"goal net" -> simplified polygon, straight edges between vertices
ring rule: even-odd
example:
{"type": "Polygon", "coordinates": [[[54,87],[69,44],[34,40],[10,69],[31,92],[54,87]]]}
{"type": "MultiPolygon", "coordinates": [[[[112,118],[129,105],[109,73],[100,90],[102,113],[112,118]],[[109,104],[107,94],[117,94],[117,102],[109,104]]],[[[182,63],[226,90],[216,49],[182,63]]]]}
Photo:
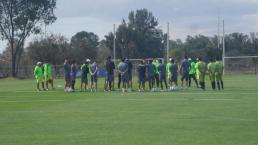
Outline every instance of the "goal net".
{"type": "Polygon", "coordinates": [[[234,56],[232,57],[224,57],[225,71],[226,74],[257,74],[258,72],[258,56],[234,56]]]}

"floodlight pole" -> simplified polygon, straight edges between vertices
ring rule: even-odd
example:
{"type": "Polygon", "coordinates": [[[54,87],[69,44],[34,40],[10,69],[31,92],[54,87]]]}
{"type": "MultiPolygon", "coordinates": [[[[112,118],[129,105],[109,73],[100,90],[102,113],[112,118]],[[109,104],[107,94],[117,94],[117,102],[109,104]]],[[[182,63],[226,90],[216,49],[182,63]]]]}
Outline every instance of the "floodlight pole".
{"type": "Polygon", "coordinates": [[[169,49],[170,43],[169,45],[170,33],[170,24],[168,21],[167,28],[167,62],[169,62],[169,49]]]}
{"type": "Polygon", "coordinates": [[[113,55],[114,63],[116,64],[115,60],[116,62],[116,27],[114,23],[113,28],[113,36],[114,34],[113,41],[113,55]]]}
{"type": "Polygon", "coordinates": [[[222,57],[224,70],[223,68],[223,74],[225,74],[225,28],[224,19],[223,21],[223,52],[222,57]]]}
{"type": "Polygon", "coordinates": [[[220,8],[218,8],[218,45],[217,43],[218,47],[217,45],[218,49],[220,49],[220,8]]]}

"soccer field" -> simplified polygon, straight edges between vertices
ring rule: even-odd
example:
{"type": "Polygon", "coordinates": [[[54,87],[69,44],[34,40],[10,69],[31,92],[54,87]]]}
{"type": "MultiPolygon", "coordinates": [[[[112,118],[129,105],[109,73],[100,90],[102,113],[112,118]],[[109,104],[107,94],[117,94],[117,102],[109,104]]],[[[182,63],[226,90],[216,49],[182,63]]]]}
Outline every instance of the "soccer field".
{"type": "MultiPolygon", "coordinates": [[[[141,93],[135,92],[122,96],[120,92],[105,93],[103,92],[93,93],[87,92],[65,93],[62,88],[58,88],[54,91],[44,92],[35,92],[35,80],[18,80],[10,79],[0,80],[0,144],[3,145],[258,145],[258,76],[246,75],[248,76],[226,76],[224,81],[225,83],[225,91],[210,91],[210,83],[207,79],[208,90],[204,92],[195,88],[176,92],[149,92],[141,93]]],[[[63,80],[57,80],[54,85],[63,85],[63,80]]]]}

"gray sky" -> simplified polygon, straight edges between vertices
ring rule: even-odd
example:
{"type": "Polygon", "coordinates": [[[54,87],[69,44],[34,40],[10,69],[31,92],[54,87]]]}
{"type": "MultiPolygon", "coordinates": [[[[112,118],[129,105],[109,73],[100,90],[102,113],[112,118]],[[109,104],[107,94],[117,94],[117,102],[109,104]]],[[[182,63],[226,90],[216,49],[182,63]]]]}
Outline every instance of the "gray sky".
{"type": "MultiPolygon", "coordinates": [[[[235,32],[241,32],[245,33],[254,32],[258,32],[258,0],[57,0],[57,6],[56,13],[58,20],[52,25],[47,27],[47,33],[55,33],[65,35],[68,39],[77,32],[84,30],[95,33],[102,39],[104,35],[111,31],[114,23],[118,25],[123,18],[127,19],[128,13],[132,10],[143,8],[146,8],[153,12],[154,16],[158,18],[160,23],[160,27],[165,30],[167,22],[170,22],[172,29],[170,33],[172,39],[178,38],[185,39],[187,35],[201,34],[211,36],[217,33],[218,8],[220,8],[222,19],[225,19],[226,28],[226,33],[235,32]]],[[[0,52],[2,52],[6,42],[0,41],[0,52]]],[[[34,36],[31,36],[27,41],[32,40],[34,36]]]]}

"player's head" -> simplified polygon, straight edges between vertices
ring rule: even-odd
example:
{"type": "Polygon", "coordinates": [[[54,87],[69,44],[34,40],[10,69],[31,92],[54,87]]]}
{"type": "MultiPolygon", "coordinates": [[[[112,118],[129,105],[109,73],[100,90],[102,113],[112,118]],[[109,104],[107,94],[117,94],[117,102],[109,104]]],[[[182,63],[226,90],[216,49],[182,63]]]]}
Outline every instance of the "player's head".
{"type": "Polygon", "coordinates": [[[187,60],[188,58],[189,57],[185,55],[184,58],[185,59],[187,60]]]}
{"type": "Polygon", "coordinates": [[[111,60],[111,56],[108,56],[107,59],[109,62],[111,60]]]}
{"type": "Polygon", "coordinates": [[[210,57],[209,62],[213,62],[214,60],[215,59],[211,58],[210,57]]]}
{"type": "Polygon", "coordinates": [[[202,59],[203,58],[199,57],[198,56],[197,61],[202,61],[202,59]]]}
{"type": "Polygon", "coordinates": [[[171,59],[171,63],[173,63],[174,65],[175,61],[174,59],[173,59],[171,59]]]}
{"type": "Polygon", "coordinates": [[[90,63],[92,61],[90,59],[86,59],[86,63],[90,63]]]}
{"type": "Polygon", "coordinates": [[[187,60],[191,62],[193,60],[191,58],[187,58],[189,59],[187,60]]]}
{"type": "Polygon", "coordinates": [[[162,59],[160,59],[157,61],[161,64],[162,63],[162,59]]]}
{"type": "Polygon", "coordinates": [[[121,58],[121,62],[125,62],[125,59],[123,58],[121,58]]]}
{"type": "Polygon", "coordinates": [[[41,62],[37,62],[37,66],[41,66],[41,62]]]}
{"type": "Polygon", "coordinates": [[[150,58],[148,62],[150,63],[148,64],[150,64],[154,63],[153,62],[152,58],[151,60],[150,58]]]}

